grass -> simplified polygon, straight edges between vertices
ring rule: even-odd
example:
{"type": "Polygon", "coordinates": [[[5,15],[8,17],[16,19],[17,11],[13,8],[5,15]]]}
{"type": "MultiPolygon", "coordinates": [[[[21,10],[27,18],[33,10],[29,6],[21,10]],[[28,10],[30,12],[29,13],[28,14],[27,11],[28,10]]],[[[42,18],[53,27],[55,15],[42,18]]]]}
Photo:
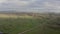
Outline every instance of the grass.
{"type": "Polygon", "coordinates": [[[39,24],[37,20],[35,19],[25,19],[27,18],[23,19],[21,18],[19,19],[0,19],[0,31],[5,32],[12,34],[17,34],[18,32],[22,32],[26,30],[34,27],[38,25],[39,24]]]}
{"type": "Polygon", "coordinates": [[[22,16],[18,15],[14,15],[10,14],[11,15],[4,14],[0,14],[0,18],[15,18],[13,19],[18,18],[33,18],[32,16],[24,15],[22,16]]]}
{"type": "MultiPolygon", "coordinates": [[[[29,30],[29,29],[34,28],[33,30],[26,32],[22,34],[60,34],[60,30],[56,29],[56,30],[54,28],[51,28],[46,26],[48,23],[51,23],[52,21],[48,21],[49,19],[46,18],[38,19],[37,18],[31,18],[29,17],[29,18],[26,17],[26,18],[17,18],[17,19],[14,19],[14,18],[0,18],[0,32],[3,32],[8,34],[17,34],[26,31],[26,30],[29,30]],[[39,25],[41,25],[38,27],[37,28],[34,28],[35,27],[39,25]]],[[[50,18],[51,19],[51,18],[50,18]]]]}

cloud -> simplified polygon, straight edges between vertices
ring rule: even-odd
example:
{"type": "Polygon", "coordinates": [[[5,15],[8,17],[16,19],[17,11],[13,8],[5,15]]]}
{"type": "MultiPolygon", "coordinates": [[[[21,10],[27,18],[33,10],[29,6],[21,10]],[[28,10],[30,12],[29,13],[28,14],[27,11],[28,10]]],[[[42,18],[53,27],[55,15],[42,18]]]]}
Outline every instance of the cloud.
{"type": "Polygon", "coordinates": [[[32,11],[42,11],[42,12],[46,11],[55,12],[59,12],[60,10],[60,0],[0,0],[0,10],[20,10],[18,11],[22,10],[27,11],[25,10],[32,11]]]}
{"type": "Polygon", "coordinates": [[[10,3],[23,6],[25,5],[29,5],[31,3],[35,2],[37,0],[0,0],[1,3],[5,3],[6,4],[10,3]]]}
{"type": "Polygon", "coordinates": [[[0,3],[6,2],[8,0],[0,0],[0,3]]]}
{"type": "Polygon", "coordinates": [[[54,0],[56,1],[53,0],[49,0],[51,1],[47,1],[43,3],[44,5],[44,6],[43,9],[44,7],[47,11],[54,12],[60,12],[60,1],[54,0]]]}
{"type": "Polygon", "coordinates": [[[56,1],[51,1],[53,2],[47,1],[43,3],[46,8],[59,8],[60,6],[59,2],[60,4],[60,2],[56,1]]]}
{"type": "Polygon", "coordinates": [[[23,10],[27,9],[29,5],[35,2],[37,0],[0,0],[0,10],[23,10]]]}

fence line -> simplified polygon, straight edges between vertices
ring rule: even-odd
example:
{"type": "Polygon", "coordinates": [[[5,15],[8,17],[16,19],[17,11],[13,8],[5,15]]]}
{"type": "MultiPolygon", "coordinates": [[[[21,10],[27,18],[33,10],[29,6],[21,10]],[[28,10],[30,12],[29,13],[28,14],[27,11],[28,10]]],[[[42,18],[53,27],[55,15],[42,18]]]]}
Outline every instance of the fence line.
{"type": "Polygon", "coordinates": [[[37,26],[28,30],[24,31],[18,34],[25,34],[23,33],[28,32],[34,29],[39,27],[40,25],[41,27],[41,24],[37,26]]]}

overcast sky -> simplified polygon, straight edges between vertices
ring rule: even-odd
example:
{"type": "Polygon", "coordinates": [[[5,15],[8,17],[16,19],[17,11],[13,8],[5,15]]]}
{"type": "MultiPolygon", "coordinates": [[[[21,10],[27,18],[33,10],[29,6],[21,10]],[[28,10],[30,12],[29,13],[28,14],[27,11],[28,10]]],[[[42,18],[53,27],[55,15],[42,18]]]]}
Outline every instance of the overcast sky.
{"type": "Polygon", "coordinates": [[[0,0],[0,11],[1,11],[5,10],[3,11],[10,10],[23,11],[31,11],[36,12],[34,11],[39,12],[46,12],[44,11],[51,12],[60,12],[60,0],[0,0]]]}

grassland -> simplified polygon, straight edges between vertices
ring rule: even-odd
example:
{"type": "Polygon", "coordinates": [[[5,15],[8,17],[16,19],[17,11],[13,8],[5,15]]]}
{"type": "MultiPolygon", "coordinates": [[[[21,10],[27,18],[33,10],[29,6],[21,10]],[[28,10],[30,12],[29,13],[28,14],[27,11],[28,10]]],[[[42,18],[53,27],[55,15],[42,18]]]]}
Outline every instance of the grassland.
{"type": "Polygon", "coordinates": [[[52,23],[54,23],[52,22],[56,20],[51,21],[53,20],[49,21],[49,20],[53,18],[48,18],[44,17],[46,18],[40,18],[42,19],[38,18],[37,18],[30,16],[22,16],[10,15],[12,16],[6,15],[2,15],[0,14],[1,15],[0,18],[0,32],[3,32],[7,34],[19,34],[19,33],[24,34],[60,34],[60,29],[57,28],[57,29],[49,27],[48,25],[47,27],[47,24],[52,23]],[[23,31],[26,31],[28,32],[26,32],[23,31]],[[31,30],[29,29],[33,29],[31,30]],[[27,30],[29,30],[29,31],[27,31],[27,30]],[[21,33],[23,32],[24,32],[24,33],[21,33]],[[15,18],[16,17],[18,18],[15,18]]]}

